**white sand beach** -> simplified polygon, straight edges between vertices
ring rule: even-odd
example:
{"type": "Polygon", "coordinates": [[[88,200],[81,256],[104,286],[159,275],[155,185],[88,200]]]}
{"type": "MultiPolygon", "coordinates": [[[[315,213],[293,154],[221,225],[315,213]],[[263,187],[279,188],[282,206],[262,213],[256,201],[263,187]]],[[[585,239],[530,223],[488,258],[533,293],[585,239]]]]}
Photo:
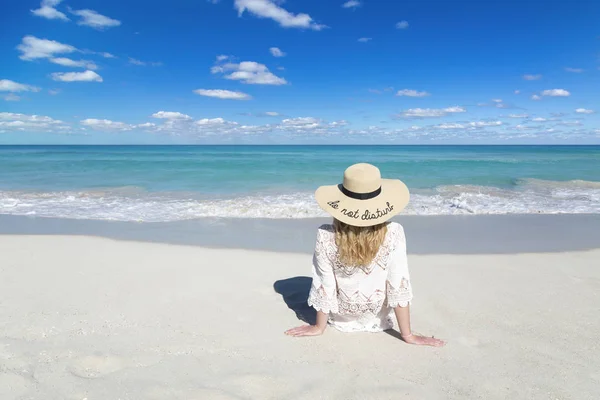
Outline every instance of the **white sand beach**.
{"type": "Polygon", "coordinates": [[[310,255],[291,254],[119,241],[97,237],[0,235],[0,396],[1,400],[217,399],[596,399],[600,390],[600,317],[600,251],[506,255],[421,255],[409,257],[415,297],[412,309],[414,331],[447,339],[447,347],[437,349],[407,345],[390,334],[342,334],[330,328],[319,338],[289,338],[282,332],[300,323],[297,315],[310,318],[310,310],[303,305],[310,283],[310,255]]]}

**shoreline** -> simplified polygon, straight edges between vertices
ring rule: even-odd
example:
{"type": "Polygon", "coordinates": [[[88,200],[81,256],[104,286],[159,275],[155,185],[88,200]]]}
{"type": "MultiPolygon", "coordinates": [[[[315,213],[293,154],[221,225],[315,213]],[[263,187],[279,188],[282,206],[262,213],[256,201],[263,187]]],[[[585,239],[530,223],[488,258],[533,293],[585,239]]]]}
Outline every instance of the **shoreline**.
{"type": "MultiPolygon", "coordinates": [[[[213,218],[161,223],[143,223],[91,220],[63,219],[0,215],[0,235],[58,235],[93,236],[128,241],[172,244],[221,249],[243,249],[275,252],[311,254],[314,249],[315,233],[318,226],[331,221],[327,218],[305,219],[239,219],[213,218]]],[[[600,248],[600,214],[575,214],[541,215],[517,215],[435,216],[401,216],[391,220],[402,223],[406,231],[409,254],[501,254],[585,251],[600,248]]]]}

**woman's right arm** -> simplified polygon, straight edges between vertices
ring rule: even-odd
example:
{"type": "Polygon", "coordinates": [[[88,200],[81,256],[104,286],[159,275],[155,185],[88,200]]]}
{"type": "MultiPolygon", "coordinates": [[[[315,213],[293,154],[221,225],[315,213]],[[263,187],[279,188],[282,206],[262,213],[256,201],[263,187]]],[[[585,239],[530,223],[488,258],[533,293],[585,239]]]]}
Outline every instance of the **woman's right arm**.
{"type": "Polygon", "coordinates": [[[400,329],[400,333],[402,338],[406,343],[418,345],[427,345],[436,347],[440,347],[445,345],[445,341],[432,337],[427,337],[419,335],[413,334],[411,330],[410,319],[410,312],[409,305],[403,307],[399,306],[395,307],[394,310],[398,323],[400,329]]]}
{"type": "Polygon", "coordinates": [[[400,330],[402,339],[407,343],[421,345],[428,345],[438,347],[445,345],[443,340],[413,334],[411,329],[410,318],[410,303],[413,297],[412,288],[408,266],[405,235],[402,226],[397,225],[398,233],[396,246],[393,251],[388,271],[387,286],[387,296],[388,306],[394,309],[400,330]]]}

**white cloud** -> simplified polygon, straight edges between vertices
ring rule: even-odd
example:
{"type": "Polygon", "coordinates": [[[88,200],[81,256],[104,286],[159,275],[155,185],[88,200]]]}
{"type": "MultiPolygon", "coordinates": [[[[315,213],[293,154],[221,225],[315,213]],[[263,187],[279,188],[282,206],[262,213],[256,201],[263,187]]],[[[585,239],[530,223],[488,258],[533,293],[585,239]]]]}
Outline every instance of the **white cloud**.
{"type": "Polygon", "coordinates": [[[576,126],[581,126],[583,125],[581,121],[577,120],[575,121],[561,121],[556,123],[555,126],[569,126],[567,127],[576,126]]]}
{"type": "Polygon", "coordinates": [[[334,121],[328,124],[331,127],[340,127],[349,125],[349,123],[345,120],[342,120],[338,121],[334,121]]]}
{"type": "Polygon", "coordinates": [[[361,5],[360,1],[354,0],[350,0],[342,4],[343,9],[344,8],[351,8],[353,9],[361,6],[361,5]]]}
{"type": "Polygon", "coordinates": [[[265,115],[273,117],[281,115],[279,113],[275,112],[265,112],[265,115]]]}
{"type": "Polygon", "coordinates": [[[146,66],[148,65],[158,67],[163,65],[163,63],[161,62],[147,62],[143,61],[133,58],[129,57],[129,64],[139,66],[146,66]]]}
{"type": "Polygon", "coordinates": [[[520,124],[513,126],[513,129],[518,130],[530,130],[534,128],[520,124]]]}
{"type": "Polygon", "coordinates": [[[119,58],[114,55],[110,53],[106,52],[98,52],[86,49],[80,51],[85,54],[91,54],[98,55],[104,58],[111,59],[112,59],[119,58]]]}
{"type": "Polygon", "coordinates": [[[180,136],[184,135],[204,137],[208,136],[219,135],[240,134],[242,135],[267,133],[273,131],[277,125],[265,124],[267,125],[241,125],[236,122],[227,120],[220,117],[215,118],[204,118],[196,120],[186,120],[180,119],[168,120],[164,123],[155,127],[153,131],[166,133],[180,136]]]}
{"type": "Polygon", "coordinates": [[[69,67],[84,68],[91,70],[95,70],[99,67],[93,62],[85,60],[81,60],[77,61],[67,58],[62,57],[60,58],[52,58],[48,60],[51,62],[60,65],[69,67]]]}
{"type": "Polygon", "coordinates": [[[445,123],[438,125],[434,126],[434,128],[439,129],[451,129],[449,130],[456,129],[464,129],[465,127],[465,125],[457,123],[445,123]]]}
{"type": "Polygon", "coordinates": [[[215,135],[228,134],[237,132],[242,133],[240,129],[241,128],[237,122],[228,121],[222,118],[205,118],[194,121],[190,116],[177,112],[167,112],[161,111],[152,116],[156,118],[160,118],[164,120],[163,124],[157,125],[152,123],[148,123],[137,125],[136,128],[140,128],[149,131],[165,133],[172,135],[206,136],[215,135]]]}
{"type": "Polygon", "coordinates": [[[534,100],[541,100],[541,96],[540,96],[536,94],[535,94],[531,96],[531,99],[534,100]]]}
{"type": "Polygon", "coordinates": [[[395,26],[396,26],[396,29],[406,29],[410,26],[409,25],[408,21],[403,20],[403,21],[398,22],[395,26]]]}
{"type": "Polygon", "coordinates": [[[273,0],[234,0],[234,6],[237,10],[239,16],[242,16],[245,11],[247,11],[255,16],[259,18],[268,18],[277,22],[280,26],[288,28],[306,28],[318,31],[326,27],[323,25],[315,23],[313,19],[310,15],[303,13],[295,14],[291,13],[280,6],[273,0]]]}
{"type": "Polygon", "coordinates": [[[274,127],[270,125],[238,125],[240,126],[235,126],[231,129],[222,133],[233,133],[245,135],[250,135],[263,134],[268,133],[273,131],[274,127]]]}
{"type": "Polygon", "coordinates": [[[47,92],[51,95],[56,95],[60,93],[60,89],[52,89],[47,92]]]}
{"type": "Polygon", "coordinates": [[[500,126],[504,124],[500,121],[478,121],[474,122],[469,122],[467,126],[477,128],[486,127],[500,126]]]}
{"type": "MultiPolygon", "coordinates": [[[[568,121],[559,126],[569,127],[569,136],[557,126],[544,127],[526,122],[516,125],[506,124],[501,121],[446,122],[437,125],[417,126],[402,128],[395,128],[373,125],[366,128],[354,129],[348,127],[348,122],[343,120],[328,122],[316,117],[305,117],[287,118],[279,123],[268,123],[261,125],[244,125],[216,116],[209,116],[195,120],[185,114],[169,111],[159,111],[152,116],[160,116],[160,121],[133,124],[102,119],[89,118],[80,121],[80,129],[118,133],[136,130],[151,133],[174,135],[188,139],[214,137],[228,135],[276,135],[272,137],[287,138],[297,135],[303,138],[316,138],[336,137],[341,140],[352,141],[354,137],[359,140],[410,140],[438,142],[447,142],[451,140],[485,140],[502,141],[508,139],[547,137],[559,139],[562,134],[565,139],[572,138],[574,133],[583,137],[590,134],[595,134],[593,129],[583,129],[581,121],[568,121]]],[[[0,132],[15,131],[31,131],[65,133],[75,132],[70,126],[49,117],[31,116],[20,114],[0,113],[0,132]]],[[[449,107],[445,110],[457,111],[462,107],[449,107]]],[[[274,112],[265,112],[260,115],[277,114],[274,112]]]]}
{"type": "Polygon", "coordinates": [[[402,89],[404,90],[399,90],[396,94],[396,96],[418,97],[423,97],[430,96],[430,93],[429,93],[425,91],[418,91],[410,89],[402,89]]]}
{"type": "Polygon", "coordinates": [[[535,117],[537,118],[533,118],[532,121],[537,122],[546,122],[547,120],[546,118],[540,117],[535,117]]]}
{"type": "Polygon", "coordinates": [[[397,115],[397,117],[410,118],[417,118],[440,117],[445,116],[449,114],[466,112],[466,108],[455,106],[441,109],[419,108],[410,109],[403,111],[397,115]]]}
{"type": "Polygon", "coordinates": [[[570,92],[564,89],[551,89],[549,90],[544,90],[541,94],[542,96],[559,97],[566,97],[570,96],[570,92]]]}
{"type": "Polygon", "coordinates": [[[530,116],[527,114],[511,114],[507,116],[510,118],[527,118],[530,116]]]}
{"type": "Polygon", "coordinates": [[[173,120],[177,119],[178,120],[189,120],[193,119],[189,115],[178,112],[159,111],[153,114],[152,115],[153,118],[164,119],[173,120]]]}
{"type": "Polygon", "coordinates": [[[10,80],[2,79],[0,82],[0,91],[17,92],[31,91],[32,92],[39,92],[40,88],[30,85],[23,84],[15,82],[10,80]]]}
{"type": "Polygon", "coordinates": [[[155,66],[161,66],[164,64],[161,62],[147,62],[143,61],[130,57],[129,58],[129,64],[133,65],[142,66],[148,66],[146,65],[155,66]]]}
{"type": "Polygon", "coordinates": [[[26,131],[41,131],[50,133],[63,132],[69,128],[62,121],[53,119],[53,118],[47,116],[31,115],[16,113],[0,112],[0,130],[26,131]]]}
{"type": "Polygon", "coordinates": [[[448,113],[457,113],[466,112],[466,109],[462,108],[464,107],[456,106],[452,106],[454,107],[450,107],[443,109],[443,110],[448,113]]]}
{"type": "Polygon", "coordinates": [[[582,108],[579,108],[575,110],[576,113],[585,114],[590,114],[594,113],[594,110],[582,108]]]}
{"type": "Polygon", "coordinates": [[[20,101],[21,99],[21,97],[13,93],[10,93],[2,98],[6,101],[20,101]]]}
{"type": "Polygon", "coordinates": [[[584,70],[580,68],[577,68],[565,67],[565,71],[573,73],[580,73],[584,72],[584,70]]]}
{"type": "Polygon", "coordinates": [[[76,23],[79,25],[88,26],[100,30],[107,28],[119,26],[121,25],[121,21],[102,15],[93,10],[85,9],[83,10],[72,10],[71,13],[80,17],[81,19],[76,23]]]}
{"type": "Polygon", "coordinates": [[[129,64],[141,66],[145,66],[147,65],[146,62],[144,62],[140,60],[133,58],[129,57],[129,64]]]}
{"type": "Polygon", "coordinates": [[[51,123],[58,124],[63,122],[59,120],[54,120],[53,118],[45,116],[33,115],[22,114],[18,113],[0,112],[0,120],[10,120],[27,122],[46,123],[51,123]]]}
{"type": "Polygon", "coordinates": [[[514,108],[509,104],[503,103],[503,99],[491,99],[491,103],[478,103],[477,106],[484,107],[492,107],[504,109],[509,108],[514,108]]]}
{"type": "Polygon", "coordinates": [[[245,93],[237,91],[233,91],[218,89],[198,89],[193,91],[195,93],[202,96],[209,97],[224,99],[239,100],[248,100],[252,98],[251,96],[245,93]]]}
{"type": "Polygon", "coordinates": [[[41,3],[40,8],[35,10],[31,10],[32,14],[36,15],[36,16],[52,20],[53,19],[59,19],[65,21],[69,21],[69,18],[63,13],[59,11],[55,8],[58,4],[62,2],[62,0],[43,0],[41,3]]]}
{"type": "Polygon", "coordinates": [[[135,126],[131,125],[121,122],[117,122],[105,119],[86,119],[81,121],[80,122],[82,126],[88,127],[94,130],[105,131],[127,131],[132,130],[135,126]]]}
{"type": "Polygon", "coordinates": [[[79,72],[57,73],[52,73],[51,75],[52,79],[56,81],[69,82],[103,82],[102,77],[95,72],[90,70],[86,70],[85,72],[79,72]]]}
{"type": "Polygon", "coordinates": [[[515,94],[517,95],[521,93],[520,90],[515,90],[514,93],[515,94]]]}
{"type": "Polygon", "coordinates": [[[358,39],[358,42],[364,43],[368,42],[372,40],[372,38],[367,37],[363,37],[358,39]]]}
{"type": "Polygon", "coordinates": [[[218,65],[211,68],[211,72],[214,74],[221,73],[226,74],[224,79],[237,80],[247,84],[274,85],[282,85],[287,84],[287,81],[283,78],[276,76],[263,64],[251,61],[245,61],[238,64],[234,63],[226,63],[222,65],[218,65]]]}
{"type": "Polygon", "coordinates": [[[220,118],[211,118],[213,119],[206,118],[195,121],[194,124],[199,125],[221,125],[226,123],[225,119],[218,117],[220,118]]]}
{"type": "MultiPolygon", "coordinates": [[[[284,57],[287,55],[283,51],[276,47],[271,47],[269,50],[271,54],[275,57],[284,57]]],[[[218,57],[217,59],[219,61],[220,61],[218,57]]]]}
{"type": "Polygon", "coordinates": [[[64,0],[42,0],[42,6],[48,6],[55,7],[63,1],[64,0]]]}
{"type": "Polygon", "coordinates": [[[382,91],[377,89],[369,89],[367,90],[371,93],[378,94],[382,94],[382,91]]]}
{"type": "Polygon", "coordinates": [[[224,55],[218,55],[216,58],[217,61],[219,62],[224,61],[230,58],[228,57],[230,56],[224,55]]]}
{"type": "Polygon", "coordinates": [[[469,129],[473,130],[481,128],[496,127],[504,124],[500,121],[473,121],[475,122],[459,123],[444,123],[437,125],[433,126],[433,128],[440,129],[448,130],[461,129],[469,129]]]}
{"type": "Polygon", "coordinates": [[[69,53],[77,51],[75,47],[50,40],[44,39],[40,39],[31,35],[27,35],[22,39],[22,43],[17,46],[17,49],[21,52],[20,59],[28,61],[40,58],[51,58],[56,54],[69,53]]]}
{"type": "Polygon", "coordinates": [[[536,75],[530,74],[525,74],[527,75],[523,75],[523,79],[526,80],[532,81],[533,80],[538,80],[542,78],[542,75],[540,74],[534,74],[536,75]]]}
{"type": "Polygon", "coordinates": [[[299,117],[295,118],[291,118],[282,120],[281,126],[296,127],[300,127],[309,128],[316,127],[320,124],[320,120],[313,117],[299,117]]]}
{"type": "Polygon", "coordinates": [[[280,124],[272,126],[268,125],[261,127],[263,128],[257,127],[258,130],[280,132],[296,134],[325,135],[348,132],[343,128],[349,124],[346,120],[334,121],[329,123],[320,119],[312,117],[297,117],[284,119],[280,124]]]}

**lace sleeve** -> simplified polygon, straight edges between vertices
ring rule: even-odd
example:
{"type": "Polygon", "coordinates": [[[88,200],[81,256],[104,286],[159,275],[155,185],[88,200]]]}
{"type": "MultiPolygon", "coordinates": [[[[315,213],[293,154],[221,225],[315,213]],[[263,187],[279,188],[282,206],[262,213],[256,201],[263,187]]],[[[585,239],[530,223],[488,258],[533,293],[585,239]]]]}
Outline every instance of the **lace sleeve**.
{"type": "Polygon", "coordinates": [[[326,313],[338,313],[337,288],[336,280],[335,278],[331,261],[326,251],[327,245],[326,241],[332,239],[327,237],[325,232],[319,229],[313,259],[313,281],[308,300],[308,304],[317,310],[326,313]]]}
{"type": "Polygon", "coordinates": [[[386,284],[387,292],[387,301],[389,307],[406,307],[411,301],[413,297],[412,289],[408,267],[406,249],[406,242],[403,228],[400,224],[395,224],[396,233],[395,242],[389,262],[387,282],[386,284]]]}

